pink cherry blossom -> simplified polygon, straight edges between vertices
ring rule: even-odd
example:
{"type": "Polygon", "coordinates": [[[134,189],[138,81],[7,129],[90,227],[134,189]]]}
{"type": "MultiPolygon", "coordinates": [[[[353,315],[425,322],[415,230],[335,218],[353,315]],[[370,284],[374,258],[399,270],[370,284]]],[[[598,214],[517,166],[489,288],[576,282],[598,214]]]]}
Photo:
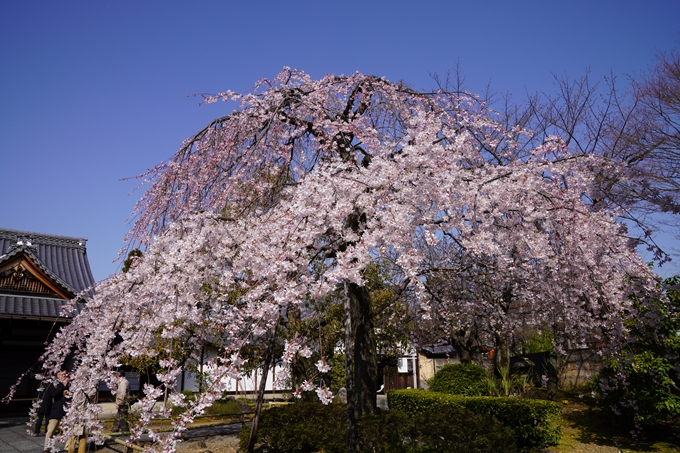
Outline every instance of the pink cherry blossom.
{"type": "MultiPolygon", "coordinates": [[[[622,319],[631,310],[630,294],[643,297],[656,291],[656,277],[630,246],[616,210],[595,210],[587,203],[589,190],[600,169],[616,172],[618,166],[601,157],[569,155],[560,137],[547,137],[521,159],[514,159],[523,131],[495,122],[493,113],[472,96],[447,93],[418,93],[403,85],[357,73],[313,80],[300,71],[286,69],[273,80],[261,80],[250,94],[223,93],[206,100],[238,102],[238,108],[184,142],[176,155],[140,176],[149,186],[136,208],[129,244],[143,246],[144,253],[129,270],[99,283],[90,301],[72,323],[59,332],[42,359],[47,370],[55,374],[73,352],[76,365],[73,392],[113,381],[112,370],[135,359],[158,360],[160,385],[145,385],[139,421],[132,431],[138,437],[153,419],[153,402],[162,395],[187,409],[172,421],[177,435],[227,389],[224,378],[237,376],[248,364],[241,358],[244,346],[262,343],[291,309],[308,317],[320,316],[309,302],[326,298],[344,281],[364,285],[363,270],[377,259],[391,262],[396,277],[408,288],[409,302],[422,332],[475,328],[490,344],[527,326],[558,328],[557,348],[595,338],[617,347],[626,333],[622,319]],[[213,375],[207,390],[192,402],[183,401],[176,393],[178,375],[198,362],[206,344],[220,351],[210,364],[213,375]]],[[[285,342],[281,359],[285,363],[315,354],[305,338],[294,333],[285,342]]],[[[69,411],[63,422],[63,441],[75,425],[86,422],[98,436],[104,426],[91,412],[69,411]]],[[[305,380],[300,390],[315,391],[324,404],[332,400],[330,389],[305,380]]],[[[175,449],[176,437],[154,435],[164,452],[175,449]]],[[[322,359],[315,363],[321,374],[331,368],[322,359]]]]}
{"type": "Polygon", "coordinates": [[[332,392],[326,387],[320,387],[315,390],[320,401],[324,404],[329,404],[332,402],[333,396],[332,392]]]}
{"type": "Polygon", "coordinates": [[[320,373],[327,373],[329,372],[331,368],[326,362],[323,358],[319,360],[314,364],[320,373]]]}

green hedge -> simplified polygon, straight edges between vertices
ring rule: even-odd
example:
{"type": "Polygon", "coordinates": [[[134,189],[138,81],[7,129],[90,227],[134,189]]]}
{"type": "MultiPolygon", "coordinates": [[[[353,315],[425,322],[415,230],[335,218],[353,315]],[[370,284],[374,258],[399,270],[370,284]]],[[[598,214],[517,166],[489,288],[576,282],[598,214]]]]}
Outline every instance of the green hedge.
{"type": "Polygon", "coordinates": [[[487,386],[487,381],[489,376],[486,370],[480,366],[472,363],[461,363],[443,366],[429,382],[431,391],[467,396],[482,396],[486,394],[487,386]]]}
{"type": "MultiPolygon", "coordinates": [[[[486,414],[477,414],[462,408],[450,406],[445,406],[426,412],[411,419],[413,424],[411,448],[408,453],[487,453],[517,453],[515,438],[515,434],[511,428],[504,426],[495,418],[486,414]]],[[[389,412],[408,417],[399,410],[390,410],[389,412]]]]}
{"type": "MultiPolygon", "coordinates": [[[[215,401],[212,405],[207,407],[204,412],[204,415],[239,415],[245,412],[252,412],[247,403],[230,398],[226,398],[215,401]]],[[[172,415],[176,416],[185,412],[186,408],[177,406],[172,407],[172,415]]],[[[193,401],[195,398],[195,394],[187,392],[182,392],[187,395],[186,401],[193,401]]]]}
{"type": "Polygon", "coordinates": [[[521,449],[558,445],[560,438],[561,418],[560,407],[557,403],[541,400],[500,397],[466,397],[428,391],[410,389],[387,392],[388,404],[391,410],[400,410],[412,418],[428,412],[432,412],[444,407],[454,407],[468,410],[476,414],[485,414],[493,416],[501,423],[514,431],[516,438],[516,445],[521,449]]]}
{"type": "MultiPolygon", "coordinates": [[[[338,404],[332,404],[325,406],[318,402],[298,402],[292,404],[270,408],[262,411],[260,421],[257,438],[257,442],[266,445],[272,453],[308,453],[322,451],[329,453],[342,453],[347,451],[347,431],[346,406],[338,404]]],[[[242,451],[246,451],[250,429],[243,429],[240,435],[240,447],[242,451]]]]}
{"type": "MultiPolygon", "coordinates": [[[[393,410],[381,411],[374,415],[361,417],[357,422],[357,453],[478,453],[482,452],[505,453],[515,452],[514,434],[511,428],[506,427],[489,415],[472,413],[464,409],[453,407],[443,407],[436,411],[411,418],[402,412],[393,410]]],[[[325,406],[317,402],[299,402],[293,404],[271,408],[262,412],[257,440],[263,451],[274,453],[343,453],[347,451],[347,429],[346,406],[338,404],[325,406]]],[[[240,435],[240,448],[245,452],[250,430],[245,428],[240,435]]]]}

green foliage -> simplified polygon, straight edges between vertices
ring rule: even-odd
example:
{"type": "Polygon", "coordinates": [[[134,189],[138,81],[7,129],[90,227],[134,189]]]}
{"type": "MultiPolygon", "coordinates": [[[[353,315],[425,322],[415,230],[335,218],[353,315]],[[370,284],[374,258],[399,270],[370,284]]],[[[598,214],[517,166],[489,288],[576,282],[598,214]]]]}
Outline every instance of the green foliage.
{"type": "Polygon", "coordinates": [[[526,391],[529,386],[529,380],[528,376],[517,374],[510,374],[510,367],[501,367],[499,370],[500,379],[496,379],[492,377],[487,377],[485,381],[487,391],[486,394],[490,396],[521,396],[526,391]]]}
{"type": "Polygon", "coordinates": [[[211,372],[206,370],[201,373],[199,365],[194,367],[187,367],[189,370],[194,372],[195,377],[195,381],[197,385],[199,393],[203,392],[207,389],[213,384],[211,372]]]}
{"type": "Polygon", "coordinates": [[[446,365],[439,370],[430,381],[430,388],[432,391],[467,396],[478,396],[485,395],[488,389],[487,379],[488,375],[485,369],[477,365],[470,363],[459,363],[461,364],[446,365]]]}
{"type": "MultiPolygon", "coordinates": [[[[330,453],[347,451],[347,437],[346,406],[338,404],[323,405],[315,402],[300,402],[283,406],[279,406],[263,411],[261,415],[257,438],[257,443],[262,443],[267,445],[272,453],[278,453],[313,452],[322,451],[330,453]]],[[[244,428],[240,435],[240,449],[246,451],[250,430],[244,428]]]]}
{"type": "Polygon", "coordinates": [[[408,438],[412,435],[413,428],[408,418],[403,413],[396,411],[380,411],[375,415],[370,415],[362,417],[357,421],[357,450],[361,452],[384,453],[408,453],[413,451],[408,444],[404,440],[408,438]]]}
{"type": "MultiPolygon", "coordinates": [[[[337,290],[320,300],[310,298],[305,301],[306,307],[301,310],[289,310],[282,334],[283,338],[297,334],[313,340],[319,345],[318,352],[306,359],[296,355],[291,367],[291,386],[298,389],[303,381],[322,379],[334,394],[345,385],[345,356],[334,354],[337,344],[344,344],[344,292],[339,285],[337,290]],[[332,367],[329,374],[320,374],[315,364],[321,357],[332,367]],[[319,313],[312,317],[302,316],[301,311],[319,313]]],[[[365,285],[368,290],[374,325],[377,359],[397,356],[408,346],[413,326],[409,306],[405,298],[401,297],[401,282],[395,279],[393,266],[386,260],[377,260],[367,265],[362,272],[365,285]]],[[[254,354],[253,358],[246,356],[250,363],[260,363],[256,358],[263,354],[254,354]]],[[[313,394],[306,394],[303,399],[314,399],[313,394]]]]}
{"type": "Polygon", "coordinates": [[[330,365],[331,365],[330,376],[330,390],[336,395],[340,388],[346,387],[345,362],[345,353],[341,354],[335,354],[332,358],[330,365]]]}
{"type": "Polygon", "coordinates": [[[367,266],[362,273],[369,291],[374,319],[378,355],[378,360],[400,355],[404,349],[409,347],[414,324],[410,307],[407,298],[399,297],[402,291],[399,287],[403,284],[400,279],[396,278],[393,264],[388,260],[376,260],[367,266]]]}
{"type": "Polygon", "coordinates": [[[494,417],[503,425],[514,432],[517,447],[524,450],[535,447],[557,445],[560,438],[560,406],[556,403],[548,401],[528,399],[497,397],[466,397],[435,392],[427,392],[416,390],[400,390],[388,392],[388,404],[391,409],[402,411],[412,418],[419,417],[424,414],[440,411],[445,407],[451,407],[467,410],[475,414],[481,414],[494,417]]]}
{"type": "Polygon", "coordinates": [[[657,355],[650,351],[643,351],[631,356],[629,360],[613,359],[601,373],[599,377],[608,388],[602,399],[603,404],[614,407],[613,413],[622,417],[624,421],[632,425],[636,419],[642,426],[652,426],[661,425],[672,420],[677,420],[680,416],[680,393],[678,389],[679,380],[678,373],[668,359],[657,355]],[[616,378],[622,370],[626,376],[625,382],[621,382],[616,378]],[[620,403],[634,402],[634,406],[620,403]]]}
{"type": "MultiPolygon", "coordinates": [[[[440,452],[465,453],[494,451],[501,453],[514,451],[514,434],[510,428],[505,427],[488,415],[474,414],[461,408],[447,407],[411,419],[401,411],[380,411],[374,415],[361,417],[357,422],[357,451],[376,453],[421,453],[440,452]]],[[[308,453],[320,451],[330,453],[347,451],[347,429],[346,406],[335,404],[324,406],[318,403],[303,402],[272,408],[262,412],[258,434],[258,443],[263,443],[271,453],[293,452],[308,453]]],[[[250,430],[243,430],[240,436],[240,445],[243,450],[247,444],[250,430]]]]}
{"type": "Polygon", "coordinates": [[[553,347],[553,334],[547,330],[540,331],[536,331],[529,335],[527,339],[523,341],[521,346],[525,353],[528,354],[550,351],[553,347]]]}
{"type": "Polygon", "coordinates": [[[126,260],[124,260],[122,270],[123,273],[127,273],[131,267],[134,262],[135,258],[138,258],[143,256],[143,255],[142,251],[136,248],[130,251],[126,260]]]}
{"type": "Polygon", "coordinates": [[[607,407],[613,408],[614,415],[620,415],[620,421],[632,427],[640,426],[645,427],[659,426],[674,421],[680,420],[680,371],[675,367],[680,360],[680,293],[678,289],[680,277],[676,276],[665,281],[667,300],[657,300],[644,304],[634,298],[635,315],[625,322],[631,333],[631,341],[626,351],[609,358],[607,366],[599,375],[601,388],[605,390],[602,394],[601,402],[607,407]]]}
{"type": "MultiPolygon", "coordinates": [[[[210,406],[205,409],[204,415],[240,415],[244,409],[244,403],[240,403],[233,399],[228,398],[226,399],[221,399],[216,401],[210,406]]],[[[186,409],[175,405],[172,409],[173,416],[179,415],[186,409]]],[[[195,397],[195,393],[186,391],[181,392],[186,395],[186,401],[192,401],[195,397]]]]}
{"type": "Polygon", "coordinates": [[[358,423],[358,443],[357,448],[358,452],[393,453],[437,453],[441,452],[458,453],[466,453],[489,452],[502,453],[515,451],[514,434],[511,429],[502,425],[491,416],[473,413],[464,409],[453,407],[444,407],[434,411],[428,411],[410,420],[403,412],[395,410],[382,411],[375,415],[361,418],[358,423]]]}
{"type": "Polygon", "coordinates": [[[502,453],[515,451],[515,436],[513,430],[503,425],[491,416],[483,414],[476,414],[459,407],[445,406],[424,413],[414,418],[415,432],[415,447],[412,451],[419,453],[453,452],[461,453],[491,452],[502,453]]]}
{"type": "Polygon", "coordinates": [[[232,399],[220,399],[222,400],[215,401],[210,407],[206,408],[205,415],[240,415],[243,411],[243,407],[236,401],[232,399]]]}

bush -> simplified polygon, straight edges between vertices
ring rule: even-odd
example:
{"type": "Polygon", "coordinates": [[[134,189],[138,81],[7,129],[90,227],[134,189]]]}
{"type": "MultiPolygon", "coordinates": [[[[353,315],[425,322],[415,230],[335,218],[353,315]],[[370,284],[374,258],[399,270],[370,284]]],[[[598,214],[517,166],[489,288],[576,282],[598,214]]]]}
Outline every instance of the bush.
{"type": "Polygon", "coordinates": [[[495,417],[500,423],[514,432],[516,447],[525,450],[535,447],[558,445],[560,438],[560,406],[554,402],[539,400],[498,397],[465,397],[429,391],[409,390],[388,391],[388,404],[391,409],[401,411],[413,419],[428,413],[436,413],[446,407],[451,407],[468,410],[473,413],[495,417]]]}
{"type": "Polygon", "coordinates": [[[680,392],[677,387],[680,382],[680,374],[671,360],[657,355],[650,351],[644,351],[637,354],[623,355],[610,359],[606,368],[602,370],[598,376],[600,385],[606,387],[608,392],[603,392],[601,402],[605,409],[609,409],[618,420],[629,428],[662,426],[669,422],[677,421],[680,417],[680,392]]]}
{"type": "MultiPolygon", "coordinates": [[[[411,419],[404,413],[396,410],[384,411],[379,410],[377,414],[361,417],[357,422],[357,451],[376,453],[415,453],[446,452],[454,453],[495,452],[502,453],[514,450],[514,434],[512,430],[503,426],[489,415],[474,414],[464,409],[453,407],[443,407],[411,419]]],[[[257,442],[266,445],[272,453],[294,452],[307,453],[322,451],[326,453],[347,452],[347,429],[346,406],[337,404],[325,406],[317,402],[300,402],[272,408],[262,412],[257,442]]],[[[240,448],[246,450],[250,430],[241,431],[240,448]]]]}
{"type": "Polygon", "coordinates": [[[210,407],[206,408],[205,415],[239,415],[244,412],[250,412],[250,409],[246,403],[241,402],[234,399],[220,399],[222,400],[215,401],[210,407]]]}
{"type": "Polygon", "coordinates": [[[629,338],[630,342],[624,350],[606,359],[607,365],[598,376],[600,383],[601,402],[605,408],[610,408],[617,417],[617,423],[625,425],[626,429],[649,428],[680,422],[680,370],[677,366],[680,357],[680,275],[663,281],[667,299],[647,301],[633,298],[635,314],[624,321],[630,333],[629,338]]]}
{"type": "MultiPolygon", "coordinates": [[[[257,442],[266,444],[272,453],[283,453],[290,452],[309,453],[323,451],[328,453],[341,452],[347,452],[347,429],[346,406],[338,404],[332,404],[325,406],[317,402],[298,402],[265,410],[261,413],[257,438],[257,442]]],[[[250,430],[243,429],[240,435],[240,449],[246,451],[250,430]]]]}
{"type": "Polygon", "coordinates": [[[432,391],[467,396],[483,396],[486,392],[488,375],[485,369],[477,365],[470,363],[462,363],[445,366],[438,371],[430,381],[430,388],[432,391]]]}
{"type": "MultiPolygon", "coordinates": [[[[239,415],[244,412],[250,412],[250,410],[244,402],[235,400],[234,398],[226,398],[215,401],[211,406],[205,408],[204,415],[239,415]]],[[[172,407],[172,415],[176,416],[185,412],[186,408],[177,406],[172,407]]],[[[187,402],[194,401],[196,393],[185,393],[187,402]]]]}
{"type": "Polygon", "coordinates": [[[464,453],[491,452],[502,453],[515,451],[515,434],[512,429],[505,426],[489,415],[475,414],[469,411],[458,407],[446,406],[422,414],[414,419],[415,430],[414,435],[414,447],[412,451],[420,453],[434,453],[439,452],[464,453]]]}
{"type": "Polygon", "coordinates": [[[410,420],[403,412],[395,410],[379,411],[376,415],[361,417],[358,422],[358,434],[357,451],[376,453],[468,453],[485,452],[504,453],[514,451],[514,434],[512,430],[504,426],[490,416],[474,414],[464,409],[449,407],[444,407],[435,411],[427,412],[410,420]]]}
{"type": "MultiPolygon", "coordinates": [[[[405,439],[412,437],[413,426],[406,415],[398,411],[384,411],[380,410],[376,415],[370,415],[362,417],[358,420],[357,425],[358,436],[357,443],[357,452],[386,453],[408,453],[414,450],[409,449],[409,444],[405,443],[405,439]]],[[[348,431],[344,430],[345,436],[348,431]]]]}

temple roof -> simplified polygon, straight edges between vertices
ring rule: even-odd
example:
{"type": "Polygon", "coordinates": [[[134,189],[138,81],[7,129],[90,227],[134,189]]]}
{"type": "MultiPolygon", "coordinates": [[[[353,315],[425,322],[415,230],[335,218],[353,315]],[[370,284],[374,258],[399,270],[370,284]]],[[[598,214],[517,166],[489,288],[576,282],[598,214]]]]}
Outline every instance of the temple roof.
{"type": "Polygon", "coordinates": [[[95,283],[90,267],[86,251],[87,239],[43,234],[38,233],[5,229],[0,229],[0,272],[0,279],[5,274],[5,286],[0,288],[0,316],[8,316],[54,318],[58,316],[60,307],[66,303],[66,299],[72,298],[95,283]]]}
{"type": "MultiPolygon", "coordinates": [[[[0,294],[0,316],[10,316],[14,318],[28,318],[32,319],[36,318],[43,319],[52,319],[61,317],[61,310],[68,302],[67,300],[55,298],[0,294]]],[[[80,312],[84,303],[77,303],[73,306],[76,312],[80,312]]]]}

